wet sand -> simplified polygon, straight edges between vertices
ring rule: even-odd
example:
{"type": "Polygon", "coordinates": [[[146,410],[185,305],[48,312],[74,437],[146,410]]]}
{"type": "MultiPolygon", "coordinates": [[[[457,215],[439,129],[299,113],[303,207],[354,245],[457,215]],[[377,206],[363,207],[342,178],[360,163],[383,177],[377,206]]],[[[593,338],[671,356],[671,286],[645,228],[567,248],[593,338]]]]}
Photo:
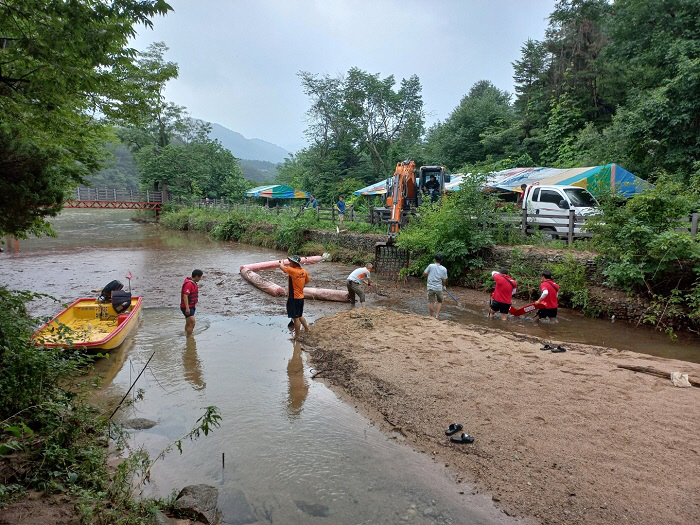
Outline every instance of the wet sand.
{"type": "Polygon", "coordinates": [[[557,354],[541,350],[541,340],[531,336],[380,309],[341,311],[316,321],[304,342],[318,375],[343,395],[348,396],[380,426],[451,469],[457,482],[474,482],[477,491],[488,493],[507,514],[535,518],[543,523],[602,524],[626,522],[640,524],[687,524],[700,522],[700,389],[674,387],[669,380],[618,368],[617,364],[651,366],[667,372],[684,371],[697,381],[700,377],[700,365],[595,346],[564,343],[568,351],[557,354]],[[460,422],[476,440],[473,444],[452,444],[443,432],[450,422],[460,422]]]}

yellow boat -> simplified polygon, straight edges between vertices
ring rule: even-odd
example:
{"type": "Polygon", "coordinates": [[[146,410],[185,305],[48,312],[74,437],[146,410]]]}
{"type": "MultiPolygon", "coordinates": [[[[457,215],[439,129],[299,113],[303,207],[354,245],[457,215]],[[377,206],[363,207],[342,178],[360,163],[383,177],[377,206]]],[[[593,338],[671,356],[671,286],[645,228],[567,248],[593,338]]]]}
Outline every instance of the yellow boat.
{"type": "Polygon", "coordinates": [[[89,298],[79,298],[50,321],[39,328],[35,333],[33,339],[36,343],[49,347],[67,347],[72,346],[89,349],[108,350],[118,347],[136,327],[139,323],[141,317],[142,297],[131,297],[131,302],[129,307],[124,313],[118,314],[111,304],[99,302],[95,299],[89,298]]]}

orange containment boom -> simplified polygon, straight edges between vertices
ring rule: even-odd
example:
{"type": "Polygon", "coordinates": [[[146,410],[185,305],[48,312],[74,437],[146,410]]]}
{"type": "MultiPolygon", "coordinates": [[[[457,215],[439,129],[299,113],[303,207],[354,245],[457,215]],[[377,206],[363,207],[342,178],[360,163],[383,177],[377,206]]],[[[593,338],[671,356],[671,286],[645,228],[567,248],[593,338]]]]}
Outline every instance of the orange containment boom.
{"type": "MultiPolygon", "coordinates": [[[[287,290],[273,282],[263,278],[255,271],[266,270],[272,270],[279,267],[279,261],[267,261],[265,262],[256,263],[240,266],[240,272],[241,276],[257,288],[273,296],[278,297],[287,295],[287,290]]],[[[304,292],[305,298],[340,302],[349,302],[348,291],[322,288],[305,287],[304,292]]],[[[301,257],[301,265],[317,263],[323,260],[323,256],[313,256],[311,257],[301,257]]],[[[289,261],[284,260],[285,265],[289,265],[289,261]]]]}

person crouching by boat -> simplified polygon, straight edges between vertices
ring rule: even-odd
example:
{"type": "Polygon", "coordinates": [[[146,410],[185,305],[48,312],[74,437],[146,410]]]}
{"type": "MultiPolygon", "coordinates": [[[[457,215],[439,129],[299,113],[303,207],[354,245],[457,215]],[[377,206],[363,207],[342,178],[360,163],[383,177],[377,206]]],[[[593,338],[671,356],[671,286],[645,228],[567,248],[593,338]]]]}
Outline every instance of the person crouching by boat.
{"type": "Polygon", "coordinates": [[[291,318],[294,324],[295,340],[299,339],[300,333],[300,325],[303,325],[305,332],[309,331],[308,324],[303,316],[304,300],[304,286],[310,281],[310,277],[307,271],[301,267],[301,260],[299,256],[295,255],[291,255],[287,258],[290,262],[290,266],[285,266],[282,260],[279,261],[279,267],[284,273],[288,275],[288,297],[286,306],[288,317],[291,318]]]}
{"type": "Polygon", "coordinates": [[[203,275],[202,270],[196,269],[192,272],[191,277],[186,278],[182,286],[181,293],[181,303],[180,307],[182,312],[185,317],[185,332],[187,336],[192,335],[195,325],[195,313],[198,300],[198,283],[201,279],[203,275]]]}
{"type": "Polygon", "coordinates": [[[500,313],[501,320],[507,320],[508,314],[512,301],[512,296],[515,294],[517,285],[515,279],[508,275],[508,270],[504,268],[499,271],[492,271],[492,276],[496,283],[494,291],[491,296],[490,309],[488,315],[489,318],[498,313],[500,313]]]}
{"type": "Polygon", "coordinates": [[[552,280],[550,271],[542,271],[542,281],[540,285],[540,289],[542,293],[540,297],[536,302],[541,309],[538,309],[534,318],[535,323],[540,321],[540,319],[547,318],[555,319],[557,317],[559,285],[552,280]]]}
{"type": "Polygon", "coordinates": [[[365,307],[365,294],[360,284],[364,281],[369,286],[371,286],[370,270],[374,267],[371,263],[367,263],[364,267],[357,268],[347,277],[347,287],[351,304],[354,308],[356,302],[355,295],[359,297],[362,309],[365,307]]]}
{"type": "Polygon", "coordinates": [[[98,298],[98,302],[107,303],[111,302],[112,296],[113,291],[121,291],[123,288],[123,284],[117,280],[113,280],[104,287],[101,292],[98,298]]]}

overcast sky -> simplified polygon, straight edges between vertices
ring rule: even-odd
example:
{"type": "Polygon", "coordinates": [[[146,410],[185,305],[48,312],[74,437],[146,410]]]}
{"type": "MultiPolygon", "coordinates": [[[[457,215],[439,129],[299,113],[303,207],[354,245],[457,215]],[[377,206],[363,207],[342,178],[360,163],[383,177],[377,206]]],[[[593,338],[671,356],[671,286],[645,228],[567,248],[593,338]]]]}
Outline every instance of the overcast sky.
{"type": "Polygon", "coordinates": [[[193,117],[218,123],[251,138],[258,138],[275,143],[293,152],[305,145],[306,113],[310,102],[302,91],[297,72],[302,71],[335,76],[347,72],[352,66],[383,77],[393,74],[398,81],[416,74],[420,78],[428,125],[446,118],[476,81],[487,79],[501,89],[513,91],[512,62],[520,58],[520,48],[528,38],[542,39],[555,0],[168,0],[175,12],[155,19],[153,30],[141,29],[132,46],[143,51],[151,42],[164,41],[170,49],[165,58],[179,64],[179,78],[170,82],[166,90],[167,100],[186,107],[193,117]]]}

